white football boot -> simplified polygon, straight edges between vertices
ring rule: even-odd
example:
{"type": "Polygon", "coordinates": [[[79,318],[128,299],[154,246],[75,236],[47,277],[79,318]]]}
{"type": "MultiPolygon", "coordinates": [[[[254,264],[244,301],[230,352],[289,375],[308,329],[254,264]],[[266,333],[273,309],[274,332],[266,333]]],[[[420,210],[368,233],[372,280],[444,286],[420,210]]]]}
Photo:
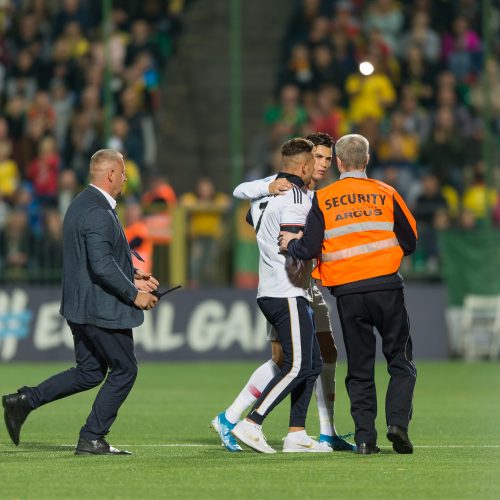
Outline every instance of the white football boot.
{"type": "Polygon", "coordinates": [[[267,444],[266,439],[262,432],[261,426],[248,420],[244,419],[237,423],[235,427],[230,432],[239,440],[248,446],[259,452],[270,454],[276,453],[276,450],[271,447],[267,444]]]}
{"type": "Polygon", "coordinates": [[[300,453],[304,452],[321,453],[327,453],[333,451],[331,447],[322,445],[317,441],[313,439],[304,432],[291,432],[283,440],[283,452],[288,453],[300,453]]]}

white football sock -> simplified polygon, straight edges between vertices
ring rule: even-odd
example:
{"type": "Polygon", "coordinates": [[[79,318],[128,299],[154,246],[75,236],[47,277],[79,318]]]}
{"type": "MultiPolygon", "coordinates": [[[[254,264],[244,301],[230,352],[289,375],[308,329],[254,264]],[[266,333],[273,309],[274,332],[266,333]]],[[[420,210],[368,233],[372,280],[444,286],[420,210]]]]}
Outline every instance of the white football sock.
{"type": "Polygon", "coordinates": [[[235,423],[239,421],[245,410],[257,400],[270,381],[280,372],[279,367],[271,360],[269,360],[254,371],[247,383],[243,389],[231,405],[227,409],[225,412],[225,416],[230,423],[235,423]]]}
{"type": "Polygon", "coordinates": [[[320,433],[325,435],[332,436],[336,435],[336,432],[334,424],[334,410],[335,388],[335,375],[336,363],[323,363],[322,371],[315,383],[315,392],[317,401],[320,426],[320,433]]]}

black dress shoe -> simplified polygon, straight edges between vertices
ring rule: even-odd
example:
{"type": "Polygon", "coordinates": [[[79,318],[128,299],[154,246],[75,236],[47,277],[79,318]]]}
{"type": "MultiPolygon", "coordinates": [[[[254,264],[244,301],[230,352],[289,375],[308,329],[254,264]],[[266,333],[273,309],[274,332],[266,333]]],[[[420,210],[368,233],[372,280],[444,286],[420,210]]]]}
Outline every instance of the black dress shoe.
{"type": "Polygon", "coordinates": [[[108,442],[103,438],[96,440],[88,440],[84,438],[80,437],[75,451],[75,455],[129,455],[133,454],[125,450],[120,450],[110,446],[108,442]]]}
{"type": "Polygon", "coordinates": [[[358,445],[357,446],[356,453],[362,455],[366,455],[379,453],[380,452],[380,448],[375,444],[367,443],[362,443],[358,445]]]}
{"type": "Polygon", "coordinates": [[[4,409],[4,418],[8,433],[11,439],[17,447],[19,444],[21,428],[27,417],[32,410],[28,403],[26,395],[21,393],[14,393],[2,397],[2,402],[4,409]]]}
{"type": "Polygon", "coordinates": [[[403,428],[399,426],[393,425],[389,425],[387,431],[387,436],[388,440],[392,442],[394,451],[401,454],[413,454],[413,446],[408,436],[407,431],[403,428]]]}

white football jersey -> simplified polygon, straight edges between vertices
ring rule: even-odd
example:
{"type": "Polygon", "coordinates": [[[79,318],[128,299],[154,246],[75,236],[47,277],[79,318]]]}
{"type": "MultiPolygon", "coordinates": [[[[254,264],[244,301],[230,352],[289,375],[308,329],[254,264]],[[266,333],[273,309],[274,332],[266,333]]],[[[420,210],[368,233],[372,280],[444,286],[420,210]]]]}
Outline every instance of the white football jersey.
{"type": "Polygon", "coordinates": [[[257,297],[297,297],[301,296],[311,300],[310,287],[310,264],[302,261],[296,262],[279,252],[278,243],[278,237],[281,229],[286,230],[286,226],[301,227],[305,226],[306,219],[311,207],[311,202],[307,194],[295,186],[285,194],[277,196],[269,195],[253,201],[250,209],[260,253],[259,268],[259,283],[257,297]]]}

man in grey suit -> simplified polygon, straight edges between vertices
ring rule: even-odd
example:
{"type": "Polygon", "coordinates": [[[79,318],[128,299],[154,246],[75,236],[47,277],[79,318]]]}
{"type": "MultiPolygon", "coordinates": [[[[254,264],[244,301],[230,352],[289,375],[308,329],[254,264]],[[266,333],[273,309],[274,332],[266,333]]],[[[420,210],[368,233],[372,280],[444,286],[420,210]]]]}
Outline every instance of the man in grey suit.
{"type": "Polygon", "coordinates": [[[132,329],[143,322],[143,311],[153,308],[159,299],[151,293],[158,287],[158,281],[149,274],[134,269],[127,240],[115,211],[116,201],[126,181],[125,167],[122,155],[117,151],[106,149],[95,152],[90,161],[90,185],[73,200],[65,216],[63,228],[63,279],[61,313],[66,319],[72,331],[77,366],[53,376],[35,387],[22,387],[17,393],[3,396],[5,422],[12,441],[18,446],[21,427],[31,411],[45,404],[97,386],[106,379],[98,393],[86,422],[81,429],[75,454],[130,454],[109,445],[104,439],[133,385],[137,374],[137,363],[134,352],[132,329]]]}

